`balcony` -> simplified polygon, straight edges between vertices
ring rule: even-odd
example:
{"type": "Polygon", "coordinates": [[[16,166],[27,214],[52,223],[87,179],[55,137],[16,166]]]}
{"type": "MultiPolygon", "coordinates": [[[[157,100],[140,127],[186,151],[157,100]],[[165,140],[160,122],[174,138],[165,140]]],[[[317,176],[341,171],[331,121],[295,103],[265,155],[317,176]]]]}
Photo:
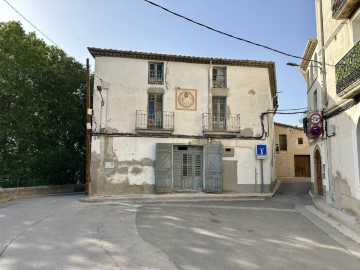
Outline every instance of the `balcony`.
{"type": "Polygon", "coordinates": [[[136,119],[135,128],[138,133],[151,134],[172,134],[174,130],[174,112],[168,112],[158,111],[152,112],[136,110],[136,119]]]}
{"type": "Polygon", "coordinates": [[[360,5],[359,0],[332,0],[332,17],[337,20],[349,19],[354,12],[358,9],[360,5]]]}
{"type": "Polygon", "coordinates": [[[236,137],[240,132],[240,115],[238,114],[233,115],[227,114],[215,114],[203,113],[202,116],[203,132],[205,136],[220,137],[236,137]]]}
{"type": "Polygon", "coordinates": [[[338,95],[343,98],[352,98],[360,94],[360,41],[335,65],[336,81],[336,91],[338,95]]]}

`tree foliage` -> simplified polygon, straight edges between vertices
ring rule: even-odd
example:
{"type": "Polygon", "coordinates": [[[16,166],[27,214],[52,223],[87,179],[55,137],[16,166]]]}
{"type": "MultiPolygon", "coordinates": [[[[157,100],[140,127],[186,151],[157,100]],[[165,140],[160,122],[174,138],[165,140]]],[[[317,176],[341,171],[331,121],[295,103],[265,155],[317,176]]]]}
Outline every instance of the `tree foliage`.
{"type": "Polygon", "coordinates": [[[85,68],[78,62],[56,47],[47,45],[44,41],[36,37],[35,33],[26,33],[19,22],[0,23],[0,178],[43,179],[55,184],[83,182],[85,169],[85,68]]]}

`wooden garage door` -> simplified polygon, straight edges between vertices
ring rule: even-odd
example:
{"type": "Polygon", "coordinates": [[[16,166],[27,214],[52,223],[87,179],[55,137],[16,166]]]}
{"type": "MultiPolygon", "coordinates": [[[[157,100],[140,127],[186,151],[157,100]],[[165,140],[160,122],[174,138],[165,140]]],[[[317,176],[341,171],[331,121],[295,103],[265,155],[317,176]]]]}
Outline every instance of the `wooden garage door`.
{"type": "Polygon", "coordinates": [[[310,156],[308,155],[296,155],[294,156],[295,170],[295,177],[311,177],[310,168],[310,156]]]}

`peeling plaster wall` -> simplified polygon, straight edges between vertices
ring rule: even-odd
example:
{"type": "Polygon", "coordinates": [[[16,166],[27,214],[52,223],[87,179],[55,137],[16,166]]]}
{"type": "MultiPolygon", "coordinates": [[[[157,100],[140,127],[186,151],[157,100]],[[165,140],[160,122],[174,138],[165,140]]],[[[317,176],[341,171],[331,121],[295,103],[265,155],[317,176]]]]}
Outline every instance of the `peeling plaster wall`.
{"type": "MultiPolygon", "coordinates": [[[[204,145],[208,143],[207,140],[197,140],[166,138],[161,139],[157,138],[145,138],[123,137],[102,138],[93,137],[93,144],[95,149],[103,149],[105,152],[99,152],[93,151],[91,159],[91,195],[119,194],[130,193],[153,193],[155,181],[155,151],[156,143],[169,143],[177,145],[204,145]],[[105,162],[114,162],[114,168],[105,168],[105,162]]],[[[233,170],[234,166],[228,166],[231,171],[225,171],[223,175],[230,175],[231,178],[228,177],[228,186],[237,187],[236,189],[226,191],[239,192],[259,192],[261,182],[260,173],[260,161],[255,158],[255,150],[257,141],[221,140],[215,140],[210,143],[221,143],[224,148],[234,148],[234,157],[223,157],[223,162],[229,164],[236,162],[236,169],[233,170]]],[[[263,161],[264,175],[264,185],[269,188],[275,180],[272,174],[272,170],[271,157],[263,161]]],[[[259,142],[268,144],[268,140],[259,142]]],[[[269,147],[269,153],[273,149],[269,147]]]]}

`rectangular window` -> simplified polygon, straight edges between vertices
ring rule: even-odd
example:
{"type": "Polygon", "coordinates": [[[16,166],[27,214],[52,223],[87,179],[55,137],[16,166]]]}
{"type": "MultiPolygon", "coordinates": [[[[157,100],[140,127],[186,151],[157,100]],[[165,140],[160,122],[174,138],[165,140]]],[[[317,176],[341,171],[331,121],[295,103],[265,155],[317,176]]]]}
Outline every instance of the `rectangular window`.
{"type": "Polygon", "coordinates": [[[279,138],[280,151],[287,151],[287,138],[286,134],[281,134],[280,133],[279,138]]]}
{"type": "Polygon", "coordinates": [[[164,63],[149,63],[149,70],[148,83],[151,84],[163,84],[164,73],[163,64],[164,63]]]}
{"type": "Polygon", "coordinates": [[[313,105],[314,111],[317,111],[318,109],[318,98],[317,91],[316,89],[313,93],[313,105]]]}
{"type": "Polygon", "coordinates": [[[303,138],[298,138],[298,144],[301,145],[303,144],[303,138]]]}
{"type": "Polygon", "coordinates": [[[226,97],[213,97],[212,100],[212,120],[213,128],[216,129],[226,130],[226,97]]]}
{"type": "Polygon", "coordinates": [[[214,67],[213,70],[213,77],[212,79],[213,83],[213,87],[215,87],[226,88],[227,86],[226,71],[226,67],[214,67]]]}
{"type": "Polygon", "coordinates": [[[162,128],[163,126],[163,95],[161,94],[149,94],[148,97],[148,125],[146,125],[150,128],[162,128]]]}

